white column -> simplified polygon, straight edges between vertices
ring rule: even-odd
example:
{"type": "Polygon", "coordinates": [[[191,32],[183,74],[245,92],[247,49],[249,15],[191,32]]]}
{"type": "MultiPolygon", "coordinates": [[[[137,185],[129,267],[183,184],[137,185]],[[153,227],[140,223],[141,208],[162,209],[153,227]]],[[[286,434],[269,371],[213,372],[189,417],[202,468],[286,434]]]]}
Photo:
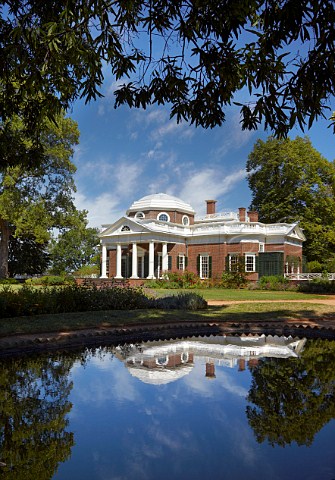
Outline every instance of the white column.
{"type": "Polygon", "coordinates": [[[119,279],[123,278],[121,273],[121,269],[122,251],[121,244],[117,244],[117,250],[116,267],[116,274],[115,278],[119,278],[119,279]]]}
{"type": "Polygon", "coordinates": [[[154,273],[154,243],[152,240],[149,244],[149,274],[147,278],[149,279],[153,279],[155,278],[154,273]]]}
{"type": "Polygon", "coordinates": [[[168,259],[167,244],[165,241],[162,245],[162,272],[164,272],[168,270],[168,259]]]}
{"type": "Polygon", "coordinates": [[[101,273],[101,277],[99,278],[107,278],[107,267],[106,269],[107,263],[107,249],[106,245],[102,245],[102,258],[101,273]]]}
{"type": "Polygon", "coordinates": [[[134,242],[132,246],[132,274],[131,278],[134,279],[138,279],[138,265],[137,248],[137,244],[134,242]]]}

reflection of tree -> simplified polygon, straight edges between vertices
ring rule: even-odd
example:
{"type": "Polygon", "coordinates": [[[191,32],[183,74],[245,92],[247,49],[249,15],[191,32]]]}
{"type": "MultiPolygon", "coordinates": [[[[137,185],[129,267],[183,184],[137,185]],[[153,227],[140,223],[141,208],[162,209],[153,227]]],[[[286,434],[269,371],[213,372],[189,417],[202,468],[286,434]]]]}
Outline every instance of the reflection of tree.
{"type": "Polygon", "coordinates": [[[74,361],[69,358],[49,357],[14,359],[3,361],[0,367],[0,460],[7,465],[1,468],[0,477],[9,480],[42,480],[52,478],[59,463],[64,461],[69,457],[73,441],[73,434],[65,431],[68,421],[66,417],[71,408],[68,398],[72,385],[68,378],[69,371],[74,361]]]}
{"type": "Polygon", "coordinates": [[[258,442],[268,441],[272,446],[276,444],[283,446],[295,441],[299,445],[310,445],[316,433],[335,416],[335,341],[314,340],[307,343],[301,358],[293,360],[277,359],[262,360],[252,371],[253,378],[248,398],[253,405],[247,406],[247,415],[250,425],[253,429],[258,442]]]}

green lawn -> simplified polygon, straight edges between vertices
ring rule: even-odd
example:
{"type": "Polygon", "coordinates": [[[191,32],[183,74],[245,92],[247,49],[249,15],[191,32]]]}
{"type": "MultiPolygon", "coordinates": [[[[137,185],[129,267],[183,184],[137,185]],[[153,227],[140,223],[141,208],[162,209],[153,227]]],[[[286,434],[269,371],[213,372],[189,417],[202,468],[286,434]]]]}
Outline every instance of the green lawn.
{"type": "Polygon", "coordinates": [[[330,296],[310,294],[288,291],[276,291],[258,290],[236,289],[226,289],[213,288],[209,289],[151,289],[150,291],[153,295],[164,296],[175,295],[179,293],[188,293],[193,292],[202,296],[207,300],[246,301],[251,301],[272,300],[276,301],[285,300],[297,300],[316,299],[327,298],[330,296]]]}

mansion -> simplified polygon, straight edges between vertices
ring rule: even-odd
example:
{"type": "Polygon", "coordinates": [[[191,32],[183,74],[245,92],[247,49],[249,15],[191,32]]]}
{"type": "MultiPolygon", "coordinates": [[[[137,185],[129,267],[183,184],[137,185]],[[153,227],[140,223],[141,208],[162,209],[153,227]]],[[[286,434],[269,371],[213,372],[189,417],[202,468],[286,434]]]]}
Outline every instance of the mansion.
{"type": "Polygon", "coordinates": [[[305,238],[298,223],[281,223],[265,224],[258,221],[258,213],[241,208],[234,212],[216,212],[216,200],[207,200],[207,214],[199,218],[191,206],[175,196],[160,193],[146,196],[134,202],[123,217],[112,224],[104,225],[100,238],[102,250],[101,278],[130,279],[137,283],[142,279],[153,279],[162,277],[167,272],[180,272],[187,270],[196,274],[202,279],[219,279],[224,271],[233,271],[242,257],[249,281],[255,281],[264,275],[281,275],[285,273],[300,273],[302,269],[302,245],[305,238]]]}

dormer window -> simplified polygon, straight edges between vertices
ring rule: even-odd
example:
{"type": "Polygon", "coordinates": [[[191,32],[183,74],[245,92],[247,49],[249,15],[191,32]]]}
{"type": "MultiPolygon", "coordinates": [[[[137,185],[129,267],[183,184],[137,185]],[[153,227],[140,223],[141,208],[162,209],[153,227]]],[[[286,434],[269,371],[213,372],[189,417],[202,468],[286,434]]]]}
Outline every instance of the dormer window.
{"type": "Polygon", "coordinates": [[[165,222],[169,222],[170,220],[170,219],[169,215],[165,212],[162,212],[158,214],[157,219],[160,221],[165,222]]]}
{"type": "Polygon", "coordinates": [[[130,227],[126,225],[122,227],[121,230],[122,232],[129,231],[130,231],[130,227]]]}
{"type": "Polygon", "coordinates": [[[188,226],[190,223],[189,217],[186,215],[185,214],[182,218],[182,222],[184,226],[188,226]]]}
{"type": "Polygon", "coordinates": [[[145,218],[145,214],[142,212],[138,212],[135,214],[135,218],[139,219],[143,219],[145,218]]]}

